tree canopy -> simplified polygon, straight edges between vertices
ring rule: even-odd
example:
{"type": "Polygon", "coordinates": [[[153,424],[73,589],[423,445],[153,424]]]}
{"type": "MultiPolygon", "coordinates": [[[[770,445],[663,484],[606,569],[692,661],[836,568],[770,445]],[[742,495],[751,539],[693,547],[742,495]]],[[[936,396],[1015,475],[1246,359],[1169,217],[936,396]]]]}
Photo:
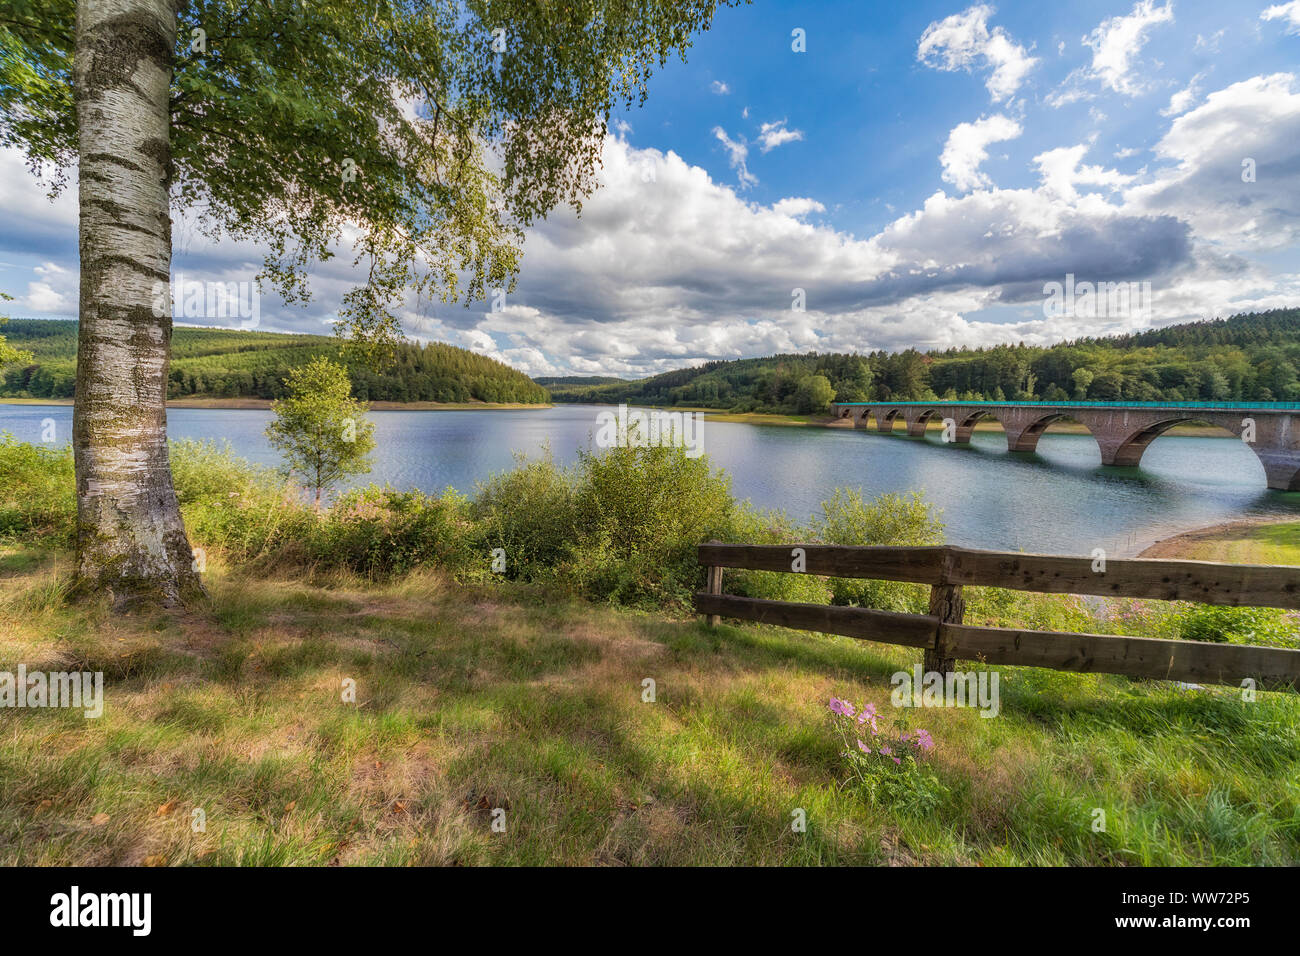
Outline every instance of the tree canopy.
{"type": "MultiPolygon", "coordinates": [[[[639,104],[652,71],[689,47],[694,32],[708,27],[718,0],[192,0],[178,4],[178,38],[170,93],[172,206],[191,210],[206,232],[260,242],[269,250],[262,275],[291,303],[309,297],[309,268],[347,247],[366,281],[344,294],[341,329],[373,347],[387,347],[401,335],[395,311],[408,292],[445,301],[480,299],[495,287],[512,288],[524,226],[561,204],[577,207],[592,189],[609,116],[617,104],[639,104]]],[[[75,0],[7,0],[0,18],[0,143],[20,148],[58,192],[78,158],[71,69],[75,0]]]]}

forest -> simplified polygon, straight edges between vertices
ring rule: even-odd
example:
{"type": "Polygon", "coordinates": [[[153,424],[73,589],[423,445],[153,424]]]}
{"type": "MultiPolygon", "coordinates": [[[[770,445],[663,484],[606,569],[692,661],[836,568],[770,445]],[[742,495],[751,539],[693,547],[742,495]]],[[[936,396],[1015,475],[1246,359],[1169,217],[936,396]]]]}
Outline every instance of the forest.
{"type": "MultiPolygon", "coordinates": [[[[280,398],[283,394],[286,371],[321,355],[339,358],[341,340],[327,336],[177,327],[173,332],[168,398],[280,398]]],[[[513,368],[482,355],[442,343],[399,345],[390,364],[374,369],[354,362],[349,365],[355,397],[368,401],[490,402],[539,404],[550,401],[547,391],[513,368]]],[[[0,329],[12,346],[32,353],[33,362],[6,368],[0,388],[0,398],[73,398],[76,368],[77,322],[63,320],[13,319],[0,329]]]]}
{"type": "Polygon", "coordinates": [[[1043,347],[1022,344],[923,352],[913,349],[893,353],[878,351],[865,354],[787,354],[761,358],[711,362],[626,383],[565,380],[548,385],[555,402],[623,402],[717,408],[740,412],[821,413],[831,401],[948,400],[1025,401],[1196,401],[1201,400],[1300,401],[1300,309],[1287,309],[1191,323],[1120,336],[1074,340],[1043,347]]]}

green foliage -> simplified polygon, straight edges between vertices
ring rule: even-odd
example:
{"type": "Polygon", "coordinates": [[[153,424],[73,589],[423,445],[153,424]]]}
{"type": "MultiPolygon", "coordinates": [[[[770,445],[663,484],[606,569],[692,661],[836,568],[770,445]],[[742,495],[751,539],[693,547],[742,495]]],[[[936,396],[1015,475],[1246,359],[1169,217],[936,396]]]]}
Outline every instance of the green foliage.
{"type": "Polygon", "coordinates": [[[478,486],[471,513],[479,525],[480,533],[488,548],[502,548],[506,553],[505,575],[510,578],[545,575],[557,568],[566,557],[577,538],[576,477],[572,472],[557,466],[549,450],[540,458],[532,459],[517,454],[515,469],[493,475],[478,486]]]}
{"type": "Polygon", "coordinates": [[[53,448],[17,441],[9,432],[0,432],[0,535],[45,536],[70,541],[75,523],[76,505],[74,494],[73,459],[71,447],[53,448]]]}
{"type": "Polygon", "coordinates": [[[1100,400],[1169,401],[1226,400],[1270,402],[1300,400],[1300,310],[1285,309],[1206,322],[1192,323],[1141,334],[1065,342],[1049,347],[1006,345],[974,349],[964,347],[926,353],[910,350],[895,353],[778,355],[766,358],[711,362],[633,382],[560,381],[549,387],[554,401],[697,406],[747,412],[793,413],[823,410],[812,401],[826,392],[817,379],[825,378],[838,402],[928,400],[942,395],[946,400],[1100,400]]]}
{"type": "MultiPolygon", "coordinates": [[[[830,544],[867,546],[874,545],[919,546],[941,544],[943,527],[929,504],[917,493],[883,495],[870,502],[864,501],[859,491],[838,488],[823,505],[823,513],[813,519],[812,530],[817,540],[830,544]]],[[[928,608],[928,591],[925,587],[906,583],[848,578],[831,578],[830,583],[834,604],[859,606],[924,614],[928,608]]]]}
{"type": "Polygon", "coordinates": [[[701,542],[727,534],[735,509],[729,475],[712,469],[707,457],[690,458],[683,447],[622,447],[599,454],[580,453],[575,501],[581,543],[567,572],[588,593],[624,603],[658,603],[687,600],[701,582],[695,551],[701,542]]]}
{"type": "MultiPolygon", "coordinates": [[[[182,327],[174,329],[167,398],[279,398],[285,394],[288,370],[319,357],[338,358],[340,346],[334,337],[182,327]]],[[[549,394],[521,372],[485,356],[442,343],[398,346],[387,365],[380,370],[356,363],[348,367],[354,394],[363,401],[491,402],[536,404],[549,402],[549,394]]],[[[30,357],[3,371],[0,394],[7,397],[66,398],[73,396],[78,326],[75,321],[16,319],[9,328],[11,339],[26,349],[30,357]]]]}
{"type": "Polygon", "coordinates": [[[1255,644],[1300,649],[1300,636],[1293,616],[1282,610],[1270,608],[1234,607],[1192,604],[1175,614],[1179,637],[1187,640],[1242,644],[1255,644]]]}
{"type": "Polygon", "coordinates": [[[363,418],[368,406],[352,398],[350,381],[345,367],[320,356],[308,364],[290,371],[287,386],[289,395],[273,403],[276,419],[265,429],[269,443],[283,453],[289,471],[305,478],[319,505],[323,491],[348,476],[370,471],[369,453],[374,447],[373,424],[363,418]]]}
{"type": "MultiPolygon", "coordinates": [[[[290,302],[306,298],[311,265],[328,258],[348,227],[358,226],[353,258],[367,282],[345,294],[341,331],[352,331],[367,352],[386,350],[401,338],[395,307],[413,287],[424,299],[471,300],[509,282],[517,269],[523,227],[560,204],[578,205],[591,188],[611,109],[643,99],[649,75],[710,24],[717,0],[611,0],[575,5],[499,0],[489,3],[422,0],[265,0],[197,0],[179,5],[170,104],[172,190],[177,206],[200,209],[204,227],[268,247],[264,274],[290,302]]],[[[0,28],[0,142],[58,170],[52,188],[60,188],[78,156],[72,90],[73,0],[9,0],[0,28]]]]}

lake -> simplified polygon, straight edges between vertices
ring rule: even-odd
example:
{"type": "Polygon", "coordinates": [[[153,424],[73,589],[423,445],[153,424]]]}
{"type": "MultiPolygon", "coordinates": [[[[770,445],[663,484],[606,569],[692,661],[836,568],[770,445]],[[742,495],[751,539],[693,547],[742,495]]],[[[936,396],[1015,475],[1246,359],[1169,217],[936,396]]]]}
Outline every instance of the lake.
{"type": "MultiPolygon", "coordinates": [[[[779,508],[804,521],[837,486],[859,488],[865,495],[918,490],[940,509],[950,543],[992,549],[1085,554],[1100,546],[1115,554],[1132,554],[1159,537],[1244,517],[1300,518],[1300,495],[1266,490],[1263,470],[1252,450],[1236,439],[1165,436],[1151,444],[1139,469],[1101,468],[1099,450],[1090,435],[1047,433],[1034,454],[1009,454],[1001,430],[976,433],[969,447],[858,430],[705,422],[702,443],[711,461],[731,474],[736,495],[764,508],[779,508]]],[[[449,485],[467,493],[488,474],[512,467],[514,452],[535,454],[548,444],[558,461],[570,462],[595,436],[600,406],[563,405],[548,409],[371,412],[377,445],[372,473],[360,480],[437,493],[449,485]]],[[[263,435],[272,413],[264,410],[175,408],[168,411],[170,437],[227,441],[238,454],[260,464],[280,464],[263,435]]],[[[70,440],[71,406],[0,405],[0,427],[22,441],[40,442],[44,420],[53,419],[57,444],[70,440]]]]}

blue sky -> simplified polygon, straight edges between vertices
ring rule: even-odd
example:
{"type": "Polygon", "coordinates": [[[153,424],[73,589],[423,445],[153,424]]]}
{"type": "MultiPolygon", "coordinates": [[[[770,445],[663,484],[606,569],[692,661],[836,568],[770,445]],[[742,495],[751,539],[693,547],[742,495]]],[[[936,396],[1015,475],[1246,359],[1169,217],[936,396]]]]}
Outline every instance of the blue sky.
{"type": "MultiPolygon", "coordinates": [[[[760,3],[721,10],[687,55],[652,78],[646,105],[614,116],[599,189],[580,219],[564,209],[528,232],[519,286],[502,308],[410,305],[406,327],[414,338],[445,340],[499,357],[533,374],[646,374],[703,361],[791,351],[953,346],[1020,340],[1045,342],[1300,303],[1300,3],[1119,2],[963,4],[858,2],[760,3]],[[1150,308],[1046,315],[1043,286],[1069,273],[1082,280],[1151,283],[1150,308]],[[794,30],[803,30],[805,52],[792,50],[794,30]]],[[[0,288],[15,296],[14,315],[69,315],[76,305],[75,206],[68,196],[51,205],[12,154],[0,158],[0,288]]],[[[342,255],[315,275],[316,300],[305,310],[262,297],[260,328],[326,332],[342,293],[355,282],[342,255]]],[[[181,224],[174,270],[191,278],[243,281],[257,272],[259,251],[235,242],[208,243],[181,224]]]]}

